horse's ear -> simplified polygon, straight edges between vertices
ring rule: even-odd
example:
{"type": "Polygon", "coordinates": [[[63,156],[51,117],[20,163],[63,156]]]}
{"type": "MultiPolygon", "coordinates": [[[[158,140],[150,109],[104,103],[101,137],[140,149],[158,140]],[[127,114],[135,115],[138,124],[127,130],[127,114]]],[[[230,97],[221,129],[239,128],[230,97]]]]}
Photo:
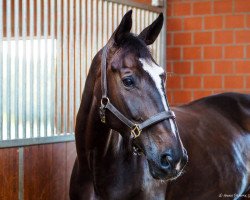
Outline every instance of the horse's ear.
{"type": "Polygon", "coordinates": [[[144,41],[147,45],[151,45],[155,41],[159,34],[163,25],[164,18],[162,13],[160,13],[160,14],[156,20],[150,25],[143,30],[139,35],[138,37],[144,41]]]}
{"type": "Polygon", "coordinates": [[[120,44],[123,42],[124,36],[125,35],[129,33],[132,27],[132,10],[128,11],[123,17],[122,20],[112,36],[114,39],[115,43],[119,45],[120,44]]]}

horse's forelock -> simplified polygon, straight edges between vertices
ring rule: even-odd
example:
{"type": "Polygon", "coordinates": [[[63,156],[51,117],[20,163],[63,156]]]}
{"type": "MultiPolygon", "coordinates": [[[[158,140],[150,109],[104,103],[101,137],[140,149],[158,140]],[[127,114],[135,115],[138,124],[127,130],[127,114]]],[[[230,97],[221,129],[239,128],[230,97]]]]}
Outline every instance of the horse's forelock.
{"type": "Polygon", "coordinates": [[[143,40],[142,40],[135,35],[135,34],[130,33],[128,34],[127,34],[124,40],[124,43],[120,47],[127,51],[136,53],[140,58],[152,58],[151,53],[149,49],[143,40]]]}

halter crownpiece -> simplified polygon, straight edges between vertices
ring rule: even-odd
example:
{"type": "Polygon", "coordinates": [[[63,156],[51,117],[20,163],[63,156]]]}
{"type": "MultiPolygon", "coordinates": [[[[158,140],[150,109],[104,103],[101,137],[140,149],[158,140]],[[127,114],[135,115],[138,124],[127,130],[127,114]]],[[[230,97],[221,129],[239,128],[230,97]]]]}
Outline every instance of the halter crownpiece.
{"type": "Polygon", "coordinates": [[[122,122],[128,127],[129,127],[131,131],[131,135],[134,139],[140,136],[142,130],[148,127],[170,118],[175,119],[175,115],[173,111],[169,110],[170,111],[164,111],[152,116],[146,120],[139,124],[133,122],[123,115],[110,101],[107,95],[107,53],[109,48],[108,43],[103,49],[102,55],[101,68],[101,84],[102,94],[101,105],[99,111],[100,116],[101,120],[102,123],[106,123],[106,117],[105,112],[107,108],[111,113],[112,113],[122,122]]]}

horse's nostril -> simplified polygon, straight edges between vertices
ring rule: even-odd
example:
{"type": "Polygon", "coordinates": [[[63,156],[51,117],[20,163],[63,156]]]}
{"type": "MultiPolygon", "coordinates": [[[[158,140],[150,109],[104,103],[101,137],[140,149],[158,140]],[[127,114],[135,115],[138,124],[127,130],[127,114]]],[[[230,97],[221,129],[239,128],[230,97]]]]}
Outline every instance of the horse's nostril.
{"type": "Polygon", "coordinates": [[[168,168],[172,167],[172,165],[173,159],[171,155],[167,154],[163,154],[161,157],[161,166],[164,168],[168,168]]]}

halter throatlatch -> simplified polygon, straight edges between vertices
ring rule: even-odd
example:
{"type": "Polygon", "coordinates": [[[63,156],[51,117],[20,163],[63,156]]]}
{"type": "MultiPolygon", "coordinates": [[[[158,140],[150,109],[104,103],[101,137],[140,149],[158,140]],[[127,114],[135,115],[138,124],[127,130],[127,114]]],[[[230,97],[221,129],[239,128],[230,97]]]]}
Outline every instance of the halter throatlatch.
{"type": "Polygon", "coordinates": [[[100,109],[99,109],[101,121],[102,123],[106,123],[106,117],[105,113],[106,109],[107,109],[112,113],[122,122],[128,127],[129,127],[131,131],[130,132],[132,137],[135,138],[139,137],[141,133],[144,128],[148,127],[170,118],[175,119],[175,115],[173,111],[169,110],[170,111],[164,111],[152,116],[143,122],[139,124],[133,122],[123,115],[110,101],[107,95],[107,55],[109,47],[107,44],[103,49],[102,55],[101,68],[101,82],[102,96],[100,109]]]}

